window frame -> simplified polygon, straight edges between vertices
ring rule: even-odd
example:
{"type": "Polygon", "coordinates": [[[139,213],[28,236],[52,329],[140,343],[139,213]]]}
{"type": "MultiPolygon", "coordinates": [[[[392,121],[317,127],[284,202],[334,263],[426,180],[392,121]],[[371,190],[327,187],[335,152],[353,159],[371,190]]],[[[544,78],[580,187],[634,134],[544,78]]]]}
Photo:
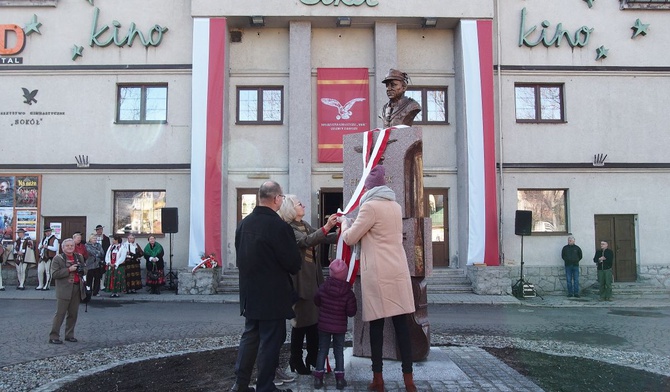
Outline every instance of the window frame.
{"type": "MultiPolygon", "coordinates": [[[[161,209],[166,206],[167,191],[164,189],[148,189],[144,190],[138,189],[118,189],[113,191],[113,212],[112,235],[121,235],[125,237],[129,234],[132,234],[136,237],[163,236],[166,234],[162,232],[162,220],[161,209]],[[161,231],[152,232],[148,232],[140,230],[138,231],[133,230],[129,231],[125,231],[125,226],[132,224],[133,218],[132,214],[128,217],[131,223],[125,224],[120,224],[118,205],[118,199],[123,198],[128,198],[127,196],[123,197],[122,193],[142,193],[146,194],[150,193],[154,193],[162,194],[162,201],[160,195],[152,200],[158,200],[158,204],[154,204],[153,212],[152,214],[153,222],[158,221],[161,227],[161,231]],[[124,231],[123,234],[117,232],[119,231],[124,231]]],[[[145,214],[145,210],[141,210],[141,214],[145,214]]],[[[147,209],[146,211],[152,211],[147,209]]]]}
{"type": "Polygon", "coordinates": [[[419,86],[411,85],[413,86],[408,86],[407,91],[421,91],[421,101],[419,103],[422,109],[415,118],[413,124],[422,125],[449,125],[448,98],[448,86],[438,86],[434,85],[428,86],[419,86]],[[445,99],[444,102],[444,109],[445,121],[430,121],[427,119],[428,115],[428,111],[426,109],[428,106],[428,91],[443,91],[445,99]]]}
{"type": "Polygon", "coordinates": [[[57,0],[0,0],[0,7],[57,7],[57,0]]]}
{"type": "Polygon", "coordinates": [[[238,85],[236,88],[236,125],[284,125],[284,85],[253,85],[249,86],[245,85],[238,85]],[[265,91],[279,91],[281,95],[280,104],[280,119],[278,120],[267,121],[262,119],[263,113],[263,106],[264,102],[262,98],[265,91]],[[241,91],[257,91],[257,105],[256,120],[252,121],[244,120],[240,120],[240,95],[241,91]]]}
{"type": "Polygon", "coordinates": [[[565,85],[562,83],[515,83],[514,87],[515,119],[517,123],[566,123],[565,106],[565,85]],[[541,116],[542,109],[541,102],[541,97],[540,90],[543,88],[559,88],[560,112],[560,119],[542,119],[541,116]],[[534,119],[519,119],[517,116],[517,88],[528,88],[530,87],[534,89],[535,117],[534,119]]]}
{"type": "Polygon", "coordinates": [[[167,124],[169,102],[168,85],[167,83],[118,83],[117,86],[116,114],[115,121],[116,124],[167,124]],[[120,120],[121,112],[121,90],[124,88],[140,88],[140,120],[120,120]],[[165,87],[165,120],[146,120],[147,110],[147,88],[156,88],[158,87],[165,87]]]}
{"type": "MultiPolygon", "coordinates": [[[[531,230],[532,235],[562,235],[569,234],[569,217],[568,208],[569,188],[517,188],[517,210],[533,210],[531,230]],[[536,230],[537,224],[543,222],[548,223],[553,225],[553,221],[546,219],[545,220],[546,214],[536,213],[538,206],[533,204],[527,199],[521,199],[521,192],[563,192],[562,197],[563,201],[562,206],[562,211],[553,211],[549,210],[549,214],[554,216],[558,215],[560,221],[561,215],[565,226],[564,230],[536,230]]],[[[541,204],[538,208],[544,209],[541,204]]]]}

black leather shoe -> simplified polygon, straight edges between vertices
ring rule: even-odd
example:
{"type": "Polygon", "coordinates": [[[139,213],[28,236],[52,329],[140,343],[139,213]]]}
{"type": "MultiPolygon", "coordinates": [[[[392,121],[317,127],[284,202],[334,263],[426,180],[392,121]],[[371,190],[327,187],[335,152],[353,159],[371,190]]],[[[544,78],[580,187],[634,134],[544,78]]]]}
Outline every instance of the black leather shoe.
{"type": "Polygon", "coordinates": [[[64,344],[62,343],[64,342],[59,339],[50,339],[49,342],[51,344],[64,344]]]}
{"type": "Polygon", "coordinates": [[[73,337],[71,338],[65,338],[65,341],[72,342],[77,342],[79,341],[75,338],[73,337]]]}

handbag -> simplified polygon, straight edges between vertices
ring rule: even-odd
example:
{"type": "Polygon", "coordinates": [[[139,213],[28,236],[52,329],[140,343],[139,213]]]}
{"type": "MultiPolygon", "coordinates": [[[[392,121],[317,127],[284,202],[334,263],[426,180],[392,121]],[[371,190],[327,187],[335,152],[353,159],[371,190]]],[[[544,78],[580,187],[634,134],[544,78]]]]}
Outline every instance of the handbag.
{"type": "Polygon", "coordinates": [[[155,263],[154,266],[152,270],[147,272],[147,279],[153,281],[158,281],[160,277],[160,274],[156,269],[155,263]]]}

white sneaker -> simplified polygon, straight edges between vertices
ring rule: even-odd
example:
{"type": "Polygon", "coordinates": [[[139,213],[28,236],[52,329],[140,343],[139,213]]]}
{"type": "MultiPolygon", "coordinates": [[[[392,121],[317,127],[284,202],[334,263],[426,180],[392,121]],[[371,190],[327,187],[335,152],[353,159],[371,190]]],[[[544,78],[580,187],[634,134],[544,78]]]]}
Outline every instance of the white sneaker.
{"type": "Polygon", "coordinates": [[[275,381],[279,380],[283,383],[287,383],[295,381],[295,377],[290,376],[284,372],[281,368],[277,368],[275,374],[275,381]]]}

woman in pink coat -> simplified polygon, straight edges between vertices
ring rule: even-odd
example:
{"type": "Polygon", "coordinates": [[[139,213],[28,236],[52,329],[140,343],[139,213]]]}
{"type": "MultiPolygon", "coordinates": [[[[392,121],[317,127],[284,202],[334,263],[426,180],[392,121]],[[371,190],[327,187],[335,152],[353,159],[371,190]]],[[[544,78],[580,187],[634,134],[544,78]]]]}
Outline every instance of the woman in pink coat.
{"type": "Polygon", "coordinates": [[[354,222],[350,226],[345,218],[341,228],[344,242],[351,246],[355,244],[354,251],[360,254],[361,291],[362,295],[362,321],[370,321],[370,338],[372,366],[374,377],[368,389],[376,391],[384,391],[384,384],[382,373],[382,355],[384,320],[387,316],[392,318],[402,363],[402,370],[407,391],[416,391],[412,373],[411,349],[408,326],[408,315],[415,311],[410,275],[402,240],[403,236],[401,207],[395,200],[395,194],[387,185],[384,177],[385,171],[384,166],[375,166],[365,180],[366,193],[362,196],[359,212],[354,222]]]}

